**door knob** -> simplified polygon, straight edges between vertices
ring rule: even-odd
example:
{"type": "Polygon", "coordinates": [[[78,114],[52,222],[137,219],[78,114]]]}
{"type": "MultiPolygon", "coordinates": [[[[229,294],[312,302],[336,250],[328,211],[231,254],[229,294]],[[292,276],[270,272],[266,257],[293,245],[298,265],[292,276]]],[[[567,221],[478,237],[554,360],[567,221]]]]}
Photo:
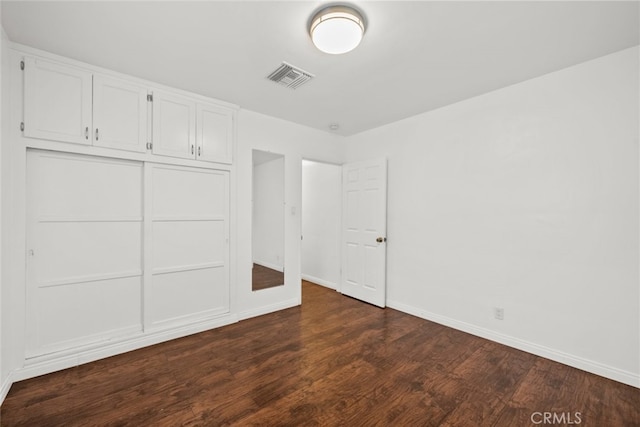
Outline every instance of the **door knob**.
{"type": "Polygon", "coordinates": [[[376,242],[380,243],[385,242],[386,242],[387,238],[386,240],[386,237],[378,237],[376,240],[376,242]]]}

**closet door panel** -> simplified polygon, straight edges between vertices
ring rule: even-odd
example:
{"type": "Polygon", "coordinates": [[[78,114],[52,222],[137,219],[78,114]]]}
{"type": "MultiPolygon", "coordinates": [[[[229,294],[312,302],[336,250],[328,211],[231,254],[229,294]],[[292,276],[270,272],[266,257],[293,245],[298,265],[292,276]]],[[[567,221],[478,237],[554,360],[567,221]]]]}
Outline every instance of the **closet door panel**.
{"type": "Polygon", "coordinates": [[[37,324],[36,335],[32,337],[33,345],[38,351],[28,355],[33,356],[68,350],[79,346],[98,343],[115,338],[141,332],[141,277],[135,276],[115,279],[73,283],[62,286],[53,286],[40,288],[33,301],[37,324]]]}
{"type": "Polygon", "coordinates": [[[227,176],[225,172],[194,168],[184,169],[158,165],[153,168],[153,211],[155,217],[168,218],[218,218],[226,216],[228,207],[227,176]]]}
{"type": "Polygon", "coordinates": [[[33,179],[39,193],[38,199],[34,201],[40,216],[53,219],[75,219],[142,220],[142,193],[141,164],[136,162],[116,161],[100,157],[65,155],[40,151],[33,155],[30,164],[33,179]]]}
{"type": "Polygon", "coordinates": [[[140,221],[110,222],[70,221],[55,222],[41,222],[38,226],[38,237],[36,278],[39,286],[53,285],[70,281],[91,280],[142,274],[140,253],[141,254],[142,227],[140,221]]]}
{"type": "Polygon", "coordinates": [[[223,219],[216,221],[158,221],[153,224],[153,236],[154,246],[153,251],[154,271],[196,268],[211,266],[223,266],[225,262],[225,224],[223,219]]]}
{"type": "Polygon", "coordinates": [[[154,275],[154,285],[152,302],[154,310],[154,325],[161,327],[176,326],[209,317],[228,312],[229,287],[228,289],[225,266],[154,275]]]}

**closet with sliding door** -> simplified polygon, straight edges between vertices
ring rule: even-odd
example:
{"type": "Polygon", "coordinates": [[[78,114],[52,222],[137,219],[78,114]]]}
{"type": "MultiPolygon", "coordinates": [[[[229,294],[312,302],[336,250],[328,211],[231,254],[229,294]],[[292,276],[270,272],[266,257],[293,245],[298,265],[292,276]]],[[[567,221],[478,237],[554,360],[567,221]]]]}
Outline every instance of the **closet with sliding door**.
{"type": "Polygon", "coordinates": [[[20,120],[12,155],[16,160],[15,177],[24,172],[24,228],[15,232],[24,234],[24,340],[21,344],[25,362],[19,377],[24,378],[236,321],[232,315],[230,203],[237,106],[18,46],[9,53],[17,68],[10,76],[19,89],[13,90],[12,111],[20,120]]]}

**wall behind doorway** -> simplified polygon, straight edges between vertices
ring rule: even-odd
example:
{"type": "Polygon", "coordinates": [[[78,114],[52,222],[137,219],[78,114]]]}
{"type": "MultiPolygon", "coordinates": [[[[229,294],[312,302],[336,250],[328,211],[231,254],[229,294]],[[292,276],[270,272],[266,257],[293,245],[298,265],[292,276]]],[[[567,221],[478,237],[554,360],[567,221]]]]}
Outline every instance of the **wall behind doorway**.
{"type": "Polygon", "coordinates": [[[334,289],[338,288],[340,277],[340,244],[341,222],[341,166],[307,160],[302,160],[302,254],[302,278],[309,281],[334,289]]]}

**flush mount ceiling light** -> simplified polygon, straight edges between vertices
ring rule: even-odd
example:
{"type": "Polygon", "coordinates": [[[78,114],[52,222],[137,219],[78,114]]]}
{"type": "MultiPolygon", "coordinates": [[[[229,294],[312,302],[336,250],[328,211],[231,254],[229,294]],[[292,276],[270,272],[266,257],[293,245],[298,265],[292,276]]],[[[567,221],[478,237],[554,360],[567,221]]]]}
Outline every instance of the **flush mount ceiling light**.
{"type": "Polygon", "coordinates": [[[365,29],[364,21],[360,13],[351,7],[345,6],[331,6],[318,11],[313,17],[309,29],[309,33],[314,44],[318,49],[326,53],[333,54],[340,54],[348,52],[357,47],[362,39],[365,29]]]}

